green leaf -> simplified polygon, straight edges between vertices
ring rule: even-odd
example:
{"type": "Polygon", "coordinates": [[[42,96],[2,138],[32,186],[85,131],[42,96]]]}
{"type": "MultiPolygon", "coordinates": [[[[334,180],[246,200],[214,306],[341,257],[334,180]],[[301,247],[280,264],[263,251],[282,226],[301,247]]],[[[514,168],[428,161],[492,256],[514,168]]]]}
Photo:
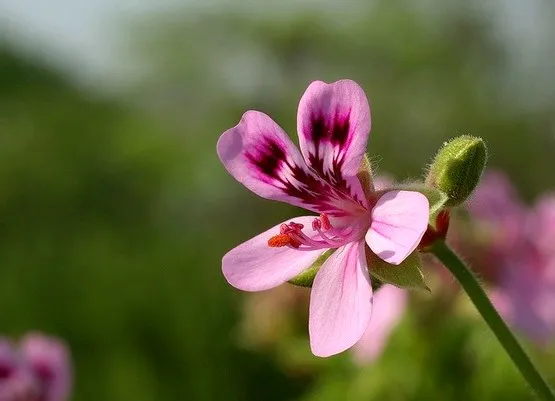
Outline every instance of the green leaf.
{"type": "Polygon", "coordinates": [[[317,273],[320,269],[323,264],[331,255],[336,249],[330,249],[325,252],[306,270],[292,279],[288,281],[289,283],[298,286],[311,288],[315,277],[317,273]]]}
{"type": "Polygon", "coordinates": [[[419,254],[415,251],[399,265],[393,265],[386,262],[381,259],[368,248],[366,248],[366,255],[370,274],[382,282],[394,285],[400,288],[407,289],[422,289],[430,291],[429,287],[425,283],[423,274],[421,268],[421,262],[419,254]]]}

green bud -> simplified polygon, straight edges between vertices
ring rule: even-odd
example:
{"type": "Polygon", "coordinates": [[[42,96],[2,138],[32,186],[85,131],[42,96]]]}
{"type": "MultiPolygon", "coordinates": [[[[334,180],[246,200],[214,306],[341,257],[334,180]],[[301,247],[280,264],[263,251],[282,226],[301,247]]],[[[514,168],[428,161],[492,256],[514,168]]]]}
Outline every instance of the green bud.
{"type": "Polygon", "coordinates": [[[434,187],[447,194],[448,200],[445,205],[449,207],[457,206],[466,201],[479,182],[487,160],[487,149],[482,139],[468,135],[463,135],[445,143],[436,156],[430,167],[426,181],[426,185],[434,187]]]}
{"type": "Polygon", "coordinates": [[[306,270],[292,279],[287,282],[297,286],[311,288],[315,277],[317,273],[320,269],[323,264],[331,255],[336,249],[330,249],[325,252],[306,270]]]}
{"type": "Polygon", "coordinates": [[[384,284],[391,284],[400,288],[407,289],[421,289],[431,291],[425,282],[421,267],[421,261],[418,252],[414,252],[410,255],[399,265],[393,265],[384,261],[367,248],[366,255],[370,274],[384,284]]]}

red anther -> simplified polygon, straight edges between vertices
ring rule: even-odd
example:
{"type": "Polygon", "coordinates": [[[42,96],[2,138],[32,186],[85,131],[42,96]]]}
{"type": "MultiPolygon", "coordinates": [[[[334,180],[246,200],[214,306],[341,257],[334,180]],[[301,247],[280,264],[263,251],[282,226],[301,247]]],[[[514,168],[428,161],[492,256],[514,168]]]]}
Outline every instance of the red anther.
{"type": "Polygon", "coordinates": [[[288,225],[290,226],[292,230],[299,232],[300,231],[304,228],[304,225],[298,223],[292,222],[288,225]]]}
{"type": "Polygon", "coordinates": [[[320,216],[320,220],[324,229],[324,230],[328,230],[332,227],[328,217],[326,213],[322,213],[320,216]]]}
{"type": "Polygon", "coordinates": [[[313,220],[312,225],[313,230],[317,231],[317,230],[321,229],[322,225],[321,220],[317,218],[313,220]]]}
{"type": "Polygon", "coordinates": [[[268,240],[268,246],[271,247],[281,247],[289,245],[293,245],[292,242],[293,241],[291,237],[288,236],[290,235],[284,234],[280,234],[272,237],[268,240]]]}

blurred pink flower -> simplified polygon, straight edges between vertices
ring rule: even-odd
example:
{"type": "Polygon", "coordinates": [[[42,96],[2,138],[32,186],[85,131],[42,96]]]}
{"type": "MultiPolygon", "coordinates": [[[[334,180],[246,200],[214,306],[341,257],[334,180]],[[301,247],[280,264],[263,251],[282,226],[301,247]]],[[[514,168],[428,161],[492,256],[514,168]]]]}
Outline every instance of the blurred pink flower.
{"type": "Polygon", "coordinates": [[[38,333],[31,333],[24,337],[20,344],[20,348],[22,356],[27,362],[39,381],[42,395],[39,401],[60,401],[68,399],[71,386],[71,373],[69,353],[64,343],[56,339],[44,336],[38,333]]]}
{"type": "Polygon", "coordinates": [[[25,337],[17,348],[8,339],[0,339],[0,401],[64,401],[68,399],[71,385],[70,363],[67,349],[60,341],[37,334],[32,334],[25,337]]]}
{"type": "Polygon", "coordinates": [[[408,294],[406,291],[391,285],[384,285],[374,293],[374,303],[375,309],[373,313],[369,324],[361,339],[357,342],[353,348],[354,356],[357,363],[362,364],[367,364],[372,362],[381,355],[387,344],[390,334],[400,322],[407,306],[408,294]]]}
{"type": "Polygon", "coordinates": [[[543,196],[536,203],[529,225],[528,229],[534,233],[535,241],[539,252],[545,257],[555,260],[555,193],[551,193],[543,196]]]}
{"type": "Polygon", "coordinates": [[[329,356],[347,350],[361,338],[370,320],[372,291],[365,252],[366,245],[381,258],[390,264],[399,264],[414,251],[427,227],[429,207],[426,197],[418,192],[398,190],[387,192],[379,198],[371,187],[368,199],[357,176],[365,153],[371,125],[369,104],[363,91],[354,81],[342,80],[331,84],[318,81],[312,82],[300,100],[297,121],[301,153],[284,131],[267,115],[257,111],[246,111],[238,125],[223,133],[217,144],[218,155],[230,174],[249,189],[263,198],[282,201],[319,213],[320,217],[304,216],[281,223],[228,252],[222,259],[223,274],[231,285],[244,291],[259,291],[276,287],[303,272],[328,249],[337,249],[324,263],[314,279],[309,309],[309,332],[312,351],[316,356],[329,356]]]}
{"type": "Polygon", "coordinates": [[[488,243],[492,252],[504,255],[512,249],[520,240],[522,232],[522,223],[526,216],[526,207],[519,201],[516,191],[505,174],[499,171],[492,170],[485,173],[481,181],[468,204],[468,209],[471,214],[481,226],[482,229],[486,230],[490,237],[488,243]]]}
{"type": "Polygon", "coordinates": [[[513,188],[506,177],[501,172],[490,172],[485,176],[469,206],[470,214],[475,217],[478,228],[486,231],[489,235],[489,240],[482,253],[483,262],[478,265],[480,269],[488,271],[495,270],[496,275],[488,275],[493,278],[492,300],[504,318],[535,341],[543,343],[552,339],[555,334],[555,196],[551,195],[542,197],[533,208],[526,208],[518,199],[513,188]]]}

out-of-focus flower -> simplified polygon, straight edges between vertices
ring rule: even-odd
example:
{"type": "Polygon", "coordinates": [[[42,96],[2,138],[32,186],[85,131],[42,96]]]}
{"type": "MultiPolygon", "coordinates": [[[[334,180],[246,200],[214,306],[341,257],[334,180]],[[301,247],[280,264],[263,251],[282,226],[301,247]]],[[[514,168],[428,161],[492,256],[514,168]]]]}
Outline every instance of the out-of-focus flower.
{"type": "Polygon", "coordinates": [[[387,344],[390,335],[402,318],[407,305],[408,294],[406,291],[391,285],[383,285],[374,293],[374,303],[375,309],[373,313],[369,324],[361,339],[355,345],[353,349],[355,361],[360,364],[367,364],[372,362],[381,355],[387,344]]]}
{"type": "Polygon", "coordinates": [[[66,347],[61,341],[41,335],[36,332],[25,337],[17,348],[8,339],[0,339],[0,401],[64,401],[69,398],[71,379],[69,355],[66,347]]]}
{"type": "Polygon", "coordinates": [[[543,196],[532,208],[527,208],[518,199],[515,191],[506,177],[501,172],[488,172],[485,176],[468,208],[473,219],[470,223],[475,229],[463,239],[462,254],[468,252],[478,271],[485,276],[492,288],[491,293],[492,300],[504,318],[535,341],[542,343],[553,338],[555,329],[555,195],[543,196]]]}
{"type": "Polygon", "coordinates": [[[24,337],[20,344],[20,348],[22,356],[29,365],[39,382],[42,396],[41,401],[59,401],[68,399],[71,386],[71,373],[69,353],[67,347],[60,340],[44,336],[38,333],[31,333],[24,337]]]}
{"type": "Polygon", "coordinates": [[[530,220],[528,229],[534,233],[535,240],[538,250],[543,257],[550,258],[555,260],[555,194],[549,194],[541,197],[537,202],[530,220]]]}
{"type": "Polygon", "coordinates": [[[370,320],[372,292],[365,247],[387,263],[398,265],[414,252],[427,227],[429,215],[428,199],[418,191],[394,190],[377,195],[370,180],[368,188],[363,188],[357,176],[365,153],[370,129],[370,110],[364,91],[353,81],[343,80],[330,84],[318,81],[312,83],[300,100],[297,123],[301,153],[283,131],[268,115],[255,111],[246,111],[238,125],[223,133],[217,144],[218,155],[231,175],[253,192],[265,198],[282,201],[319,213],[321,217],[305,216],[287,221],[272,228],[228,252],[222,260],[223,273],[230,284],[244,291],[260,291],[275,287],[295,277],[307,269],[328,249],[335,250],[323,264],[314,279],[309,308],[309,332],[312,351],[316,356],[329,356],[347,350],[361,338],[370,320]]]}
{"type": "Polygon", "coordinates": [[[300,314],[306,314],[306,309],[309,299],[307,290],[304,288],[291,285],[287,286],[280,286],[264,292],[254,293],[246,298],[243,311],[242,332],[241,338],[249,345],[257,347],[273,347],[285,335],[292,329],[292,324],[300,314]]]}
{"type": "Polygon", "coordinates": [[[475,219],[474,223],[480,225],[480,229],[485,231],[487,235],[487,244],[492,252],[504,255],[518,245],[522,235],[523,224],[527,211],[525,206],[520,201],[513,186],[505,175],[499,171],[494,170],[486,172],[468,204],[468,210],[475,219]]]}
{"type": "Polygon", "coordinates": [[[21,356],[17,349],[15,349],[10,341],[5,338],[0,338],[0,401],[39,401],[39,390],[38,383],[36,379],[25,360],[21,356]]]}

